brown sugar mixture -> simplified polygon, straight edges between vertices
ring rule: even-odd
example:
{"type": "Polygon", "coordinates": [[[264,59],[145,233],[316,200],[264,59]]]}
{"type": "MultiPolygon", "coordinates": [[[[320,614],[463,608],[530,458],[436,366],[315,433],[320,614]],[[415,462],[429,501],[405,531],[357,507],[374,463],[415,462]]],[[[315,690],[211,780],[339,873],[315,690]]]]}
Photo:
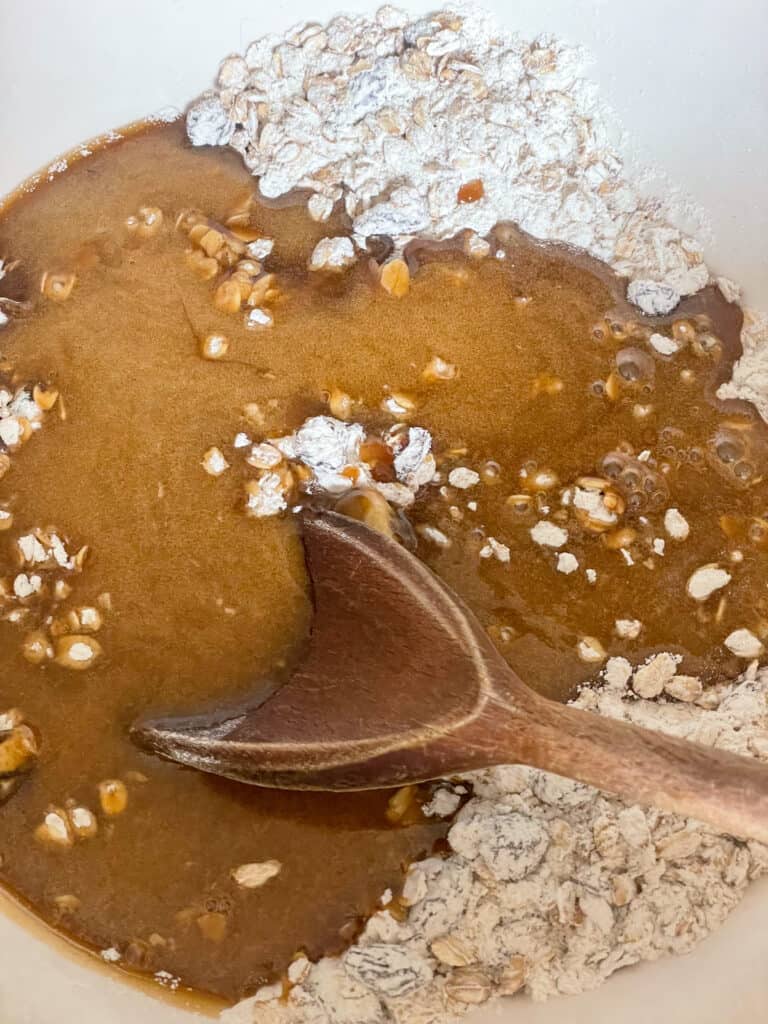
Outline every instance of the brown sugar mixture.
{"type": "MultiPolygon", "coordinates": [[[[502,226],[488,245],[415,246],[394,260],[384,238],[366,258],[346,261],[343,251],[317,242],[347,232],[342,219],[315,226],[300,205],[271,208],[253,200],[254,182],[233,152],[189,149],[181,125],[147,128],[75,164],[67,173],[10,203],[0,218],[0,258],[5,259],[0,411],[0,881],[55,926],[114,961],[234,999],[281,975],[300,949],[312,958],[341,950],[382,897],[396,900],[406,864],[434,850],[448,824],[430,812],[434,788],[328,796],[261,791],[156,761],[131,745],[126,730],[138,715],[196,710],[245,695],[259,678],[284,666],[306,634],[311,611],[299,542],[290,513],[265,514],[307,500],[313,458],[267,441],[291,436],[314,416],[363,425],[364,440],[349,466],[336,467],[358,492],[341,496],[342,508],[392,529],[470,604],[519,675],[542,691],[563,698],[619,655],[637,664],[661,649],[681,655],[679,670],[706,680],[736,674],[761,648],[768,632],[767,431],[751,407],[716,403],[711,396],[737,354],[742,312],[712,288],[683,304],[672,319],[642,319],[622,301],[622,285],[594,261],[535,244],[502,226]],[[396,455],[417,425],[430,433],[437,477],[418,481],[411,505],[395,475],[396,455]],[[361,486],[361,462],[378,487],[361,486]]],[[[315,500],[334,503],[340,495],[315,486],[315,500]]]]}

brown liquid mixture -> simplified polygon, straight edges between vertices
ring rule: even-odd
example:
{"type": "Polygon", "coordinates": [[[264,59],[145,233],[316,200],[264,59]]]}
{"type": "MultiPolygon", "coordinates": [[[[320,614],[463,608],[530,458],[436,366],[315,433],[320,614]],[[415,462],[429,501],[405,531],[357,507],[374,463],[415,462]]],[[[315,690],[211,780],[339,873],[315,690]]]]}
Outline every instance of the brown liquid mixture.
{"type": "Polygon", "coordinates": [[[338,952],[387,887],[398,890],[406,863],[431,851],[448,826],[414,813],[396,828],[387,821],[388,792],[331,796],[260,791],[162,763],[134,749],[125,730],[139,714],[193,710],[239,696],[295,649],[307,632],[310,607],[300,548],[290,517],[249,520],[242,512],[243,471],[230,446],[237,430],[256,431],[240,417],[245,403],[258,402],[267,417],[259,438],[291,432],[309,415],[328,411],[322,394],[336,386],[363,402],[354,416],[375,430],[393,422],[379,407],[386,387],[412,395],[416,407],[409,420],[430,429],[444,480],[453,466],[477,468],[484,480],[470,490],[424,488],[409,517],[441,529],[453,543],[443,550],[420,538],[418,552],[474,609],[524,680],[560,698],[600,668],[578,656],[578,641],[586,635],[635,662],[662,648],[684,654],[683,669],[710,679],[744,666],[721,643],[734,628],[763,629],[768,615],[764,428],[750,408],[719,407],[710,396],[737,351],[741,312],[712,289],[684,305],[673,320],[686,348],[669,360],[657,357],[647,342],[653,330],[672,337],[672,321],[643,322],[620,300],[621,287],[596,263],[500,231],[507,258],[469,261],[455,248],[423,247],[411,253],[412,288],[399,300],[383,291],[366,259],[340,277],[306,272],[307,260],[318,238],[344,232],[343,222],[314,226],[301,206],[255,208],[254,221],[276,244],[267,262],[282,291],[273,328],[255,331],[211,303],[217,281],[202,282],[184,259],[190,240],[173,226],[179,211],[193,206],[220,222],[254,190],[253,181],[232,152],[191,150],[174,124],[145,130],[74,165],[68,172],[11,204],[0,219],[0,256],[22,262],[3,282],[6,296],[33,302],[33,310],[2,333],[3,353],[21,380],[47,382],[61,391],[67,419],[54,407],[41,432],[17,453],[0,485],[0,504],[14,511],[14,527],[0,536],[0,577],[14,580],[13,542],[22,532],[51,525],[91,553],[62,608],[90,605],[104,592],[112,598],[98,637],[104,656],[85,673],[24,658],[21,639],[41,622],[32,599],[29,624],[0,620],[0,711],[18,706],[40,734],[41,754],[19,788],[0,803],[0,880],[61,929],[98,949],[116,947],[127,965],[170,972],[188,985],[234,998],[281,974],[294,953],[338,952]],[[569,519],[567,550],[580,567],[569,576],[555,570],[556,552],[531,541],[533,524],[563,514],[559,492],[585,475],[606,477],[624,510],[615,529],[569,519]],[[60,849],[34,835],[48,808],[70,799],[98,812],[98,783],[122,778],[129,802],[119,815],[99,815],[98,835],[60,849]],[[686,580],[707,562],[728,568],[731,584],[701,604],[686,596],[686,580]],[[126,237],[125,219],[147,204],[164,210],[163,230],[140,243],[126,237]],[[232,869],[268,859],[281,862],[280,874],[254,891],[236,885],[232,869]],[[77,273],[77,284],[65,302],[42,301],[38,283],[45,272],[77,273]],[[198,340],[212,330],[227,334],[230,350],[218,363],[201,359],[198,340]],[[219,445],[234,467],[218,480],[205,475],[199,462],[210,445],[219,445]],[[436,354],[460,368],[456,380],[426,384],[420,373],[436,354]],[[692,529],[685,542],[666,537],[661,521],[668,507],[679,508],[692,529]],[[478,557],[488,535],[509,546],[512,565],[478,557]],[[638,639],[617,638],[614,621],[627,617],[643,623],[638,639]]]}

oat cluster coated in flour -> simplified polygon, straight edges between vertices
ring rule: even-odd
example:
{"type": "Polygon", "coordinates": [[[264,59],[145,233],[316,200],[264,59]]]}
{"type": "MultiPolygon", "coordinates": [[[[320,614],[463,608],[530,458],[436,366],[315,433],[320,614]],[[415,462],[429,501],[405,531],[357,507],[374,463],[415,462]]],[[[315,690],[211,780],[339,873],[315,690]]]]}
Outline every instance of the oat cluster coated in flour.
{"type": "Polygon", "coordinates": [[[310,216],[323,221],[341,201],[352,221],[353,240],[361,250],[371,236],[390,236],[399,250],[415,237],[446,239],[467,228],[483,236],[500,221],[512,221],[533,237],[578,246],[629,278],[629,298],[647,313],[668,313],[682,296],[698,291],[710,279],[698,243],[671,225],[660,200],[644,198],[624,174],[622,161],[611,143],[608,122],[593,86],[584,76],[584,53],[549,37],[526,40],[501,28],[487,15],[450,8],[414,21],[394,7],[382,7],[373,18],[340,15],[326,24],[302,23],[282,37],[266,36],[221,64],[216,88],[193,104],[187,116],[188,135],[195,145],[229,145],[241,153],[265,197],[275,198],[298,189],[308,190],[310,216]]]}

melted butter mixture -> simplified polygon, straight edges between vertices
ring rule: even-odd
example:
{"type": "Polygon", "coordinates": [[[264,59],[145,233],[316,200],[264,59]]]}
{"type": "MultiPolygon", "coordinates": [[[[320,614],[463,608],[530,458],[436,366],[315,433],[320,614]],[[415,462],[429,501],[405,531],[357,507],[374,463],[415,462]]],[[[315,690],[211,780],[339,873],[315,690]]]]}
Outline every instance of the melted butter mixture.
{"type": "Polygon", "coordinates": [[[257,439],[291,432],[310,415],[329,412],[324,395],[338,388],[355,399],[354,417],[376,432],[393,423],[379,405],[389,392],[406,393],[415,405],[407,420],[431,430],[442,483],[423,488],[410,515],[421,555],[474,609],[519,675],[543,692],[562,697],[601,668],[591,649],[639,662],[656,650],[679,652],[683,670],[708,679],[737,673],[744,664],[722,642],[734,630],[768,633],[768,502],[765,497],[766,429],[751,408],[716,403],[711,395],[737,353],[741,313],[712,289],[685,304],[671,321],[642,321],[621,301],[621,286],[598,264],[499,230],[504,259],[469,260],[455,247],[421,247],[410,253],[411,289],[400,299],[386,293],[368,259],[339,276],[307,272],[307,261],[319,237],[344,233],[343,222],[312,225],[302,207],[254,207],[253,224],[276,244],[266,263],[278,282],[273,327],[254,331],[212,302],[219,279],[203,282],[184,255],[190,240],[173,226],[180,211],[192,207],[221,222],[253,193],[253,182],[233,153],[190,150],[177,125],[150,128],[77,163],[67,173],[12,203],[0,218],[0,256],[21,261],[2,283],[6,294],[33,305],[2,334],[3,353],[20,381],[40,381],[62,393],[39,433],[15,453],[0,486],[0,506],[13,512],[13,527],[1,533],[0,711],[17,706],[39,736],[41,753],[20,783],[0,790],[0,879],[45,918],[86,945],[117,949],[125,965],[169,973],[190,986],[234,998],[281,974],[298,949],[314,957],[341,949],[387,887],[398,890],[406,863],[431,851],[448,827],[417,812],[392,810],[389,793],[327,795],[263,792],[157,761],[132,747],[125,730],[138,715],[195,709],[246,694],[254,680],[285,662],[305,636],[311,612],[301,552],[290,517],[247,519],[243,512],[244,468],[231,444],[240,429],[257,439]],[[69,574],[70,596],[9,597],[18,568],[13,547],[20,534],[52,524],[71,546],[91,549],[81,572],[69,574]],[[102,596],[101,658],[81,673],[22,648],[25,635],[102,596]],[[68,800],[95,812],[97,834],[65,845],[42,841],[36,831],[51,807],[65,808],[68,800]],[[701,602],[685,592],[692,573],[707,564],[726,570],[731,581],[701,602]],[[276,860],[280,873],[255,890],[236,884],[234,868],[276,860]],[[162,230],[138,240],[125,221],[146,205],[163,210],[162,230]],[[78,276],[66,301],[41,299],[39,284],[44,273],[78,276]],[[535,543],[530,532],[541,519],[569,533],[558,549],[535,543]],[[229,351],[217,362],[200,358],[200,339],[212,332],[227,335],[229,351]],[[216,480],[201,469],[202,454],[215,444],[233,466],[216,480]],[[455,379],[426,382],[421,373],[436,355],[459,369],[455,379]],[[677,508],[691,529],[685,541],[665,533],[664,514],[677,508]],[[448,482],[453,468],[475,469],[481,481],[466,490],[448,482]],[[654,332],[677,342],[679,353],[661,357],[649,341],[654,332]],[[510,549],[510,563],[482,555],[490,536],[510,549]],[[123,782],[128,803],[116,794],[97,791],[107,778],[123,782]],[[436,526],[451,544],[440,548],[417,530],[436,526]],[[641,623],[636,637],[617,636],[617,619],[641,623]],[[257,430],[241,413],[256,402],[265,418],[257,430]]]}

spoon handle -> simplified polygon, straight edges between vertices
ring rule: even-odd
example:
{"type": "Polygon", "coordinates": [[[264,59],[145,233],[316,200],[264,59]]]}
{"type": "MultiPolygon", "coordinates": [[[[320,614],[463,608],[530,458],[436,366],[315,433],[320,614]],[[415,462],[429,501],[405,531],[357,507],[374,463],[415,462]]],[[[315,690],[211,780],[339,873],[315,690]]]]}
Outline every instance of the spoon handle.
{"type": "MultiPolygon", "coordinates": [[[[524,743],[524,763],[597,787],[631,802],[649,805],[706,822],[724,833],[768,843],[768,766],[750,758],[710,748],[557,703],[536,695],[525,701],[524,719],[528,742],[524,743]]],[[[521,723],[509,723],[516,732],[509,740],[519,758],[521,723]]]]}

